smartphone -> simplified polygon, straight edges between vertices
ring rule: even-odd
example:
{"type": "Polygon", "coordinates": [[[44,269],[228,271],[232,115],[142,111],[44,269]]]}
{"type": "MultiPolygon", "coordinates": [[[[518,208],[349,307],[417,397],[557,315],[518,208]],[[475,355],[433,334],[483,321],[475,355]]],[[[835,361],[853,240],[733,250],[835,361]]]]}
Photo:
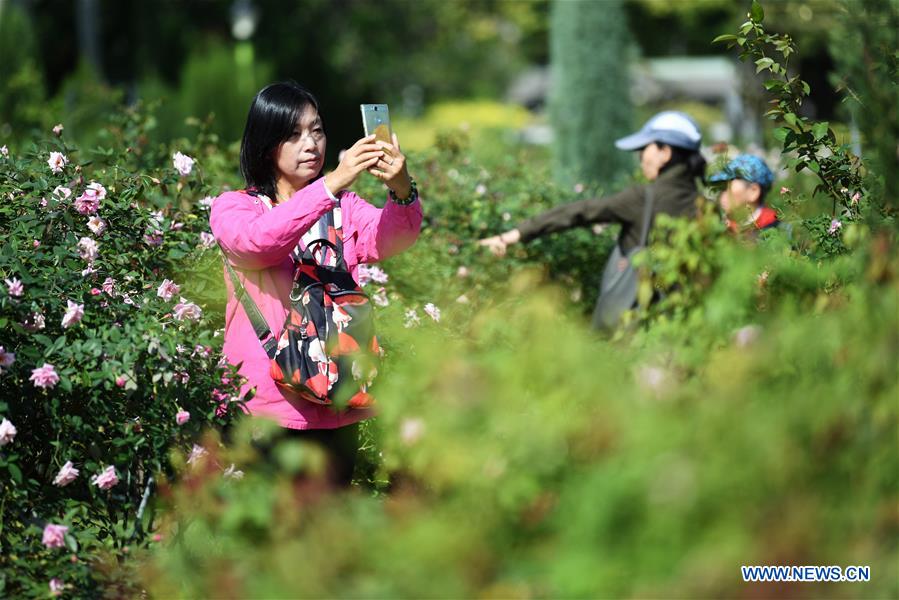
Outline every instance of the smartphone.
{"type": "Polygon", "coordinates": [[[387,104],[360,104],[364,129],[366,136],[373,134],[376,136],[376,140],[380,140],[392,145],[392,133],[390,125],[389,111],[387,104]]]}

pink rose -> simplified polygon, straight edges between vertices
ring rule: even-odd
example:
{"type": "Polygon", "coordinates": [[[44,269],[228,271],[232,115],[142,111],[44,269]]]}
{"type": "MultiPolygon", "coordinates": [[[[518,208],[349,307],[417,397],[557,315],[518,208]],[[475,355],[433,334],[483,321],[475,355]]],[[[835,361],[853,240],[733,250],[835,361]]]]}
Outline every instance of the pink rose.
{"type": "Polygon", "coordinates": [[[216,245],[216,241],[214,235],[208,232],[200,232],[200,242],[199,246],[204,249],[208,249],[213,247],[216,245]]]}
{"type": "Polygon", "coordinates": [[[4,418],[0,424],[0,446],[4,446],[13,441],[17,432],[16,428],[14,426],[8,419],[4,418]]]}
{"type": "Polygon", "coordinates": [[[64,537],[68,530],[68,527],[63,525],[47,524],[43,531],[42,543],[49,548],[56,548],[63,547],[65,542],[64,537]]]}
{"type": "Polygon", "coordinates": [[[157,290],[157,296],[161,298],[165,301],[169,301],[174,295],[179,293],[180,287],[172,281],[168,279],[164,279],[164,280],[157,290]]]}
{"type": "Polygon", "coordinates": [[[24,293],[24,286],[20,280],[14,277],[11,279],[4,279],[5,284],[7,285],[8,291],[9,296],[14,297],[21,297],[24,293]]]}
{"type": "Polygon", "coordinates": [[[53,133],[59,137],[64,129],[64,126],[61,124],[56,124],[52,129],[53,133]]]}
{"type": "Polygon", "coordinates": [[[791,191],[790,189],[784,186],[782,186],[780,190],[780,194],[783,195],[789,194],[791,191]]]}
{"type": "Polygon", "coordinates": [[[439,308],[432,303],[427,303],[423,308],[424,312],[430,316],[435,322],[439,322],[441,317],[441,313],[439,308]]]}
{"type": "Polygon", "coordinates": [[[63,154],[59,152],[51,152],[48,161],[47,161],[53,173],[58,173],[62,172],[65,167],[68,163],[67,157],[63,154]]]}
{"type": "Polygon", "coordinates": [[[832,235],[836,234],[840,230],[842,229],[842,224],[838,219],[833,219],[827,232],[832,235]]]}
{"type": "Polygon", "coordinates": [[[90,230],[96,235],[101,235],[107,228],[107,224],[103,219],[96,215],[93,215],[88,221],[87,225],[90,230]]]}
{"type": "Polygon", "coordinates": [[[127,380],[125,376],[120,376],[116,378],[115,382],[118,387],[123,387],[127,384],[127,380]]]}
{"type": "Polygon", "coordinates": [[[389,300],[386,293],[386,289],[384,287],[380,287],[372,297],[372,301],[378,306],[385,307],[389,305],[389,300]]]}
{"type": "Polygon", "coordinates": [[[198,320],[202,317],[202,311],[198,305],[189,302],[184,298],[182,297],[180,302],[173,307],[174,317],[177,320],[183,320],[187,319],[198,320]]]}
{"type": "Polygon", "coordinates": [[[189,421],[191,416],[189,411],[181,410],[176,415],[176,422],[179,426],[184,424],[189,421]]]}
{"type": "Polygon", "coordinates": [[[120,481],[116,473],[114,466],[108,466],[102,473],[95,475],[91,478],[91,483],[104,490],[108,490],[114,486],[120,481]]]}
{"type": "Polygon", "coordinates": [[[70,188],[62,186],[58,186],[52,191],[52,195],[61,201],[69,198],[73,194],[70,188]]]}
{"type": "Polygon", "coordinates": [[[53,596],[58,596],[62,594],[64,587],[63,582],[58,578],[52,578],[49,582],[50,594],[53,596]]]}
{"type": "Polygon", "coordinates": [[[34,312],[23,321],[23,327],[31,332],[43,329],[45,328],[45,319],[42,313],[34,312]]]}
{"type": "Polygon", "coordinates": [[[204,458],[208,453],[206,449],[201,446],[194,444],[187,460],[187,464],[193,465],[204,458]]]}
{"type": "Polygon", "coordinates": [[[151,233],[144,234],[144,239],[145,243],[149,246],[154,247],[162,245],[164,240],[163,236],[163,232],[160,230],[156,230],[151,233]]]}
{"type": "Polygon", "coordinates": [[[52,388],[58,383],[60,378],[55,371],[55,367],[51,364],[45,362],[42,367],[33,369],[30,379],[36,387],[47,388],[52,388]]]}
{"type": "Polygon", "coordinates": [[[860,200],[861,196],[860,192],[856,191],[852,196],[850,200],[852,205],[854,205],[858,204],[859,200],[860,200]]]}
{"type": "Polygon", "coordinates": [[[415,326],[420,323],[420,319],[415,309],[408,309],[405,313],[405,317],[404,328],[410,328],[415,326]]]}
{"type": "Polygon", "coordinates": [[[423,420],[419,418],[407,418],[402,421],[400,431],[400,437],[405,445],[410,446],[415,444],[423,435],[425,431],[425,424],[423,420]]]}
{"type": "Polygon", "coordinates": [[[74,467],[72,461],[67,461],[59,471],[53,481],[53,484],[60,487],[64,487],[76,479],[79,474],[79,470],[74,467]]]}
{"type": "Polygon", "coordinates": [[[185,155],[180,152],[177,152],[172,156],[173,160],[173,166],[178,171],[181,176],[187,176],[191,173],[195,160],[189,156],[185,155]]]}
{"type": "Polygon", "coordinates": [[[81,320],[84,314],[84,304],[78,304],[70,300],[67,300],[68,306],[62,321],[63,328],[67,328],[81,320]]]}
{"type": "Polygon", "coordinates": [[[101,285],[101,289],[106,293],[112,295],[115,283],[114,279],[108,276],[101,285]]]}
{"type": "Polygon", "coordinates": [[[4,369],[10,367],[15,361],[15,354],[7,351],[3,346],[0,346],[0,374],[2,374],[4,369]]]}
{"type": "Polygon", "coordinates": [[[106,189],[100,184],[96,182],[91,182],[82,194],[75,201],[75,208],[78,213],[87,215],[95,213],[99,208],[100,201],[106,197],[106,189]]]}
{"type": "Polygon", "coordinates": [[[40,247],[41,243],[41,242],[37,240],[33,240],[33,248],[37,248],[40,247]]]}
{"type": "Polygon", "coordinates": [[[4,145],[0,147],[0,155],[1,155],[5,158],[9,156],[8,146],[4,145]]]}

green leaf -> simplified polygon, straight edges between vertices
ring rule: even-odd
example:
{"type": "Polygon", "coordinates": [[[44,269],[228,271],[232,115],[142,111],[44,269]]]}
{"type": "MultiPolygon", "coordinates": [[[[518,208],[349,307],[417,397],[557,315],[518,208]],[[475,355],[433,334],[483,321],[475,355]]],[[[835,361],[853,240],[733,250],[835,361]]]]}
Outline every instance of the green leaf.
{"type": "Polygon", "coordinates": [[[797,118],[795,114],[793,113],[786,113],[782,116],[786,122],[791,125],[796,126],[797,122],[797,118]]]}
{"type": "Polygon", "coordinates": [[[765,57],[765,58],[758,59],[755,63],[757,66],[756,73],[760,72],[765,69],[771,68],[774,63],[773,59],[765,57]]]}
{"type": "Polygon", "coordinates": [[[724,34],[716,37],[712,42],[713,44],[725,42],[734,42],[737,40],[737,36],[733,34],[724,34]]]}
{"type": "Polygon", "coordinates": [[[816,161],[809,161],[808,166],[809,169],[816,173],[820,173],[820,166],[818,162],[816,161]]]}
{"type": "Polygon", "coordinates": [[[22,480],[22,475],[21,471],[18,466],[14,463],[10,462],[7,467],[13,480],[17,483],[21,484],[22,480]]]}
{"type": "Polygon", "coordinates": [[[759,23],[764,20],[764,11],[761,5],[757,0],[753,0],[750,10],[749,16],[753,22],[759,23]]]}
{"type": "Polygon", "coordinates": [[[815,140],[820,140],[826,136],[828,132],[829,127],[829,123],[825,121],[814,124],[812,127],[812,132],[814,136],[815,140]]]}
{"type": "Polygon", "coordinates": [[[786,127],[778,127],[773,132],[774,137],[779,141],[784,142],[787,138],[788,135],[792,130],[786,127]]]}

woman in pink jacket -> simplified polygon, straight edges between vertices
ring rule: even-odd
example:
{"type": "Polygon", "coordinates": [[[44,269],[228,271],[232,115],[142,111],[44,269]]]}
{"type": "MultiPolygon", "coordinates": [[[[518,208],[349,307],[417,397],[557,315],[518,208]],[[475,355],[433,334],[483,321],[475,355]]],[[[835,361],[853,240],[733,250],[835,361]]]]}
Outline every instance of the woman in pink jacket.
{"type": "MultiPolygon", "coordinates": [[[[410,177],[395,134],[392,145],[375,141],[373,135],[361,139],[346,151],[336,169],[321,178],[327,140],[315,97],[295,82],[270,84],[256,95],[250,108],[240,150],[240,166],[248,190],[222,193],[213,203],[210,218],[211,229],[226,257],[273,332],[279,332],[288,314],[294,264],[293,253],[298,247],[305,248],[305,242],[322,236],[318,233],[330,210],[336,227],[341,228],[345,261],[355,279],[359,264],[378,261],[411,247],[418,235],[423,214],[414,182],[410,177]],[[390,188],[385,208],[378,208],[346,189],[366,170],[390,188]]],[[[313,403],[278,387],[270,375],[270,362],[226,272],[225,280],[228,296],[225,321],[224,354],[246,380],[241,393],[252,395],[246,406],[250,414],[276,419],[290,434],[319,442],[331,453],[333,478],[343,484],[350,483],[358,444],[358,422],[372,415],[370,410],[351,409],[340,413],[329,407],[313,403]]]]}

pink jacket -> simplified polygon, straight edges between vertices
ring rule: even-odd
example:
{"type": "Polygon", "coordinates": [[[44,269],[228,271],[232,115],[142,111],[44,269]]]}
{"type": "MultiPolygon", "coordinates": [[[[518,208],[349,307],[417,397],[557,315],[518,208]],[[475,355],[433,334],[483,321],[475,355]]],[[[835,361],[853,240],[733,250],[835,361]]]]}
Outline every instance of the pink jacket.
{"type": "MultiPolygon", "coordinates": [[[[210,217],[211,230],[249,293],[261,311],[273,332],[279,333],[287,316],[293,271],[292,252],[303,234],[335,205],[324,185],[324,178],[319,178],[294,194],[291,199],[270,209],[259,199],[244,192],[225,192],[213,202],[210,217]]],[[[278,388],[269,374],[269,361],[243,308],[237,300],[229,277],[223,269],[228,298],[225,323],[224,353],[230,364],[240,365],[240,374],[247,379],[243,393],[255,387],[256,394],[246,405],[250,413],[275,419],[284,427],[296,429],[329,429],[347,425],[371,416],[372,411],[354,409],[341,413],[299,398],[278,388]]],[[[422,219],[422,210],[419,200],[405,207],[389,201],[381,210],[351,192],[345,191],[340,195],[345,259],[353,276],[357,278],[358,264],[382,260],[411,246],[418,236],[422,219]]]]}

